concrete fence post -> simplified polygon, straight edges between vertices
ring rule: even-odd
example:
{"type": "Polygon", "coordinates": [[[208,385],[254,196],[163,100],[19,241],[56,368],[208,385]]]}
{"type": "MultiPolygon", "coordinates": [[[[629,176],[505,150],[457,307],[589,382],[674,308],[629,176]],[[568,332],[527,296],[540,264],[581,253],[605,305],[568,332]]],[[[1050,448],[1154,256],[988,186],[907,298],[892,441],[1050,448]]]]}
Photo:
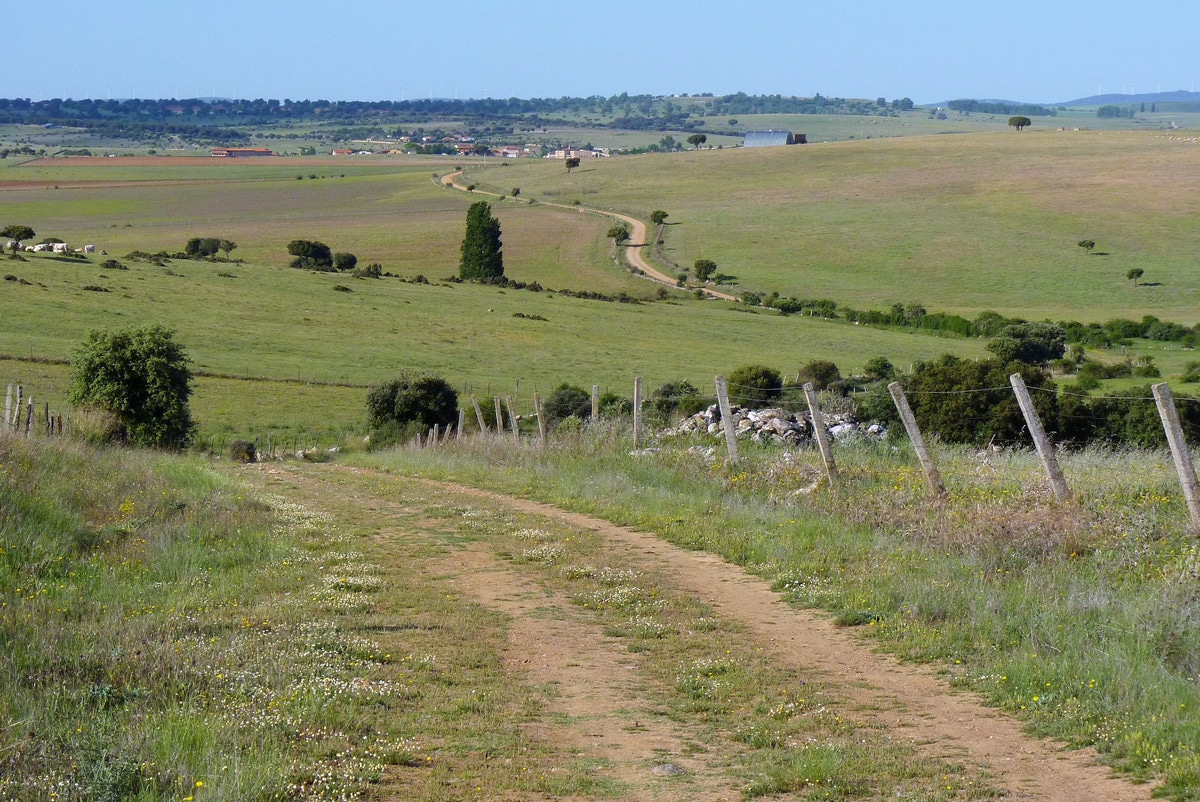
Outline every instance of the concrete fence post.
{"type": "Polygon", "coordinates": [[[715,382],[719,408],[722,420],[722,424],[727,446],[729,461],[734,464],[740,461],[736,439],[736,434],[727,390],[726,379],[722,376],[715,376],[715,382]]]}
{"type": "Polygon", "coordinates": [[[938,496],[945,497],[946,491],[939,472],[930,455],[914,415],[909,405],[899,382],[890,382],[888,388],[926,477],[929,488],[938,496]]]}
{"type": "Polygon", "coordinates": [[[1015,373],[1010,376],[1010,381],[1038,453],[1042,461],[1054,495],[1060,502],[1069,499],[1069,490],[1064,476],[1055,456],[1053,445],[1046,434],[1023,379],[1019,373],[1015,373]]]}
{"type": "Polygon", "coordinates": [[[824,425],[815,390],[811,383],[805,383],[803,387],[819,449],[829,481],[832,486],[838,484],[838,473],[828,433],[824,425]]]}
{"type": "Polygon", "coordinates": [[[1151,386],[1164,428],[1189,512],[1192,530],[1200,530],[1200,487],[1198,487],[1197,478],[1170,389],[1166,382],[1151,386]]]}

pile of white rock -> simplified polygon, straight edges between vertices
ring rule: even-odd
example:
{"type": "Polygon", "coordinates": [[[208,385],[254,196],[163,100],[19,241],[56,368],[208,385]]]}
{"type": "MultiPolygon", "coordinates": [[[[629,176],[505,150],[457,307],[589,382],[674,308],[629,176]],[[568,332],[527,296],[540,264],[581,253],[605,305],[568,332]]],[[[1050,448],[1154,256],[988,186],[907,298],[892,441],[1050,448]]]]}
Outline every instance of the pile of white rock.
{"type": "MultiPolygon", "coordinates": [[[[806,412],[794,413],[782,408],[772,408],[753,410],[735,404],[730,410],[737,438],[760,442],[772,442],[792,445],[807,441],[813,437],[812,417],[806,412]]],[[[886,427],[877,423],[862,425],[849,413],[822,414],[822,421],[831,438],[840,439],[857,436],[880,438],[886,435],[886,427]]],[[[671,434],[724,436],[719,406],[714,404],[704,411],[686,418],[670,430],[671,434]]]]}

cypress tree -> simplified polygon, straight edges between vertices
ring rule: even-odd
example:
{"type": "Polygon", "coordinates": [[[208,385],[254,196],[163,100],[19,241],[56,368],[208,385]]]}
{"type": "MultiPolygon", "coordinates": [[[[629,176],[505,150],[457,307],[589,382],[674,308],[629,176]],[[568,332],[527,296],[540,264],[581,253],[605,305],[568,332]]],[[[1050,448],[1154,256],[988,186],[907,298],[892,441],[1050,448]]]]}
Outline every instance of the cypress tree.
{"type": "Polygon", "coordinates": [[[502,244],[500,238],[501,231],[499,221],[491,215],[490,206],[486,201],[480,201],[471,205],[467,213],[466,230],[461,248],[460,277],[467,280],[480,280],[503,277],[503,267],[502,244]]]}

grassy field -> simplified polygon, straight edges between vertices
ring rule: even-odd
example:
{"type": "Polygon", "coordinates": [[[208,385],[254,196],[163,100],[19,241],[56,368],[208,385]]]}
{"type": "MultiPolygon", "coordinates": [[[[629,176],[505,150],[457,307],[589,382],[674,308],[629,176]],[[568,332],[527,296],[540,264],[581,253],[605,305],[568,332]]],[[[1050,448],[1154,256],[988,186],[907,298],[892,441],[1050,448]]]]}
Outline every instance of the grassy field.
{"type": "MultiPolygon", "coordinates": [[[[84,262],[38,256],[3,262],[5,314],[0,322],[0,354],[66,359],[90,328],[160,322],[176,329],[202,373],[355,386],[298,388],[201,377],[195,400],[203,437],[247,435],[338,440],[360,426],[361,388],[414,368],[438,372],[466,393],[512,392],[523,402],[564,382],[625,392],[637,374],[651,387],[683,377],[706,388],[714,374],[762,361],[790,375],[811,358],[835,359],[845,375],[881,354],[900,367],[947,352],[980,357],[984,343],[747,312],[677,293],[670,302],[619,304],[437,281],[455,273],[468,195],[438,187],[434,174],[454,166],[448,160],[328,158],[245,163],[165,159],[52,159],[0,167],[0,223],[21,222],[77,245],[90,241],[117,258],[132,251],[179,251],[190,236],[217,236],[236,241],[235,264],[174,261],[165,268],[126,260],[129,270],[99,270],[100,256],[84,262]],[[289,240],[316,238],[402,277],[427,276],[432,285],[304,273],[287,268],[289,240]]],[[[568,174],[556,161],[464,159],[468,181],[502,194],[520,187],[520,201],[492,199],[503,229],[507,276],[551,287],[654,298],[656,288],[623,270],[604,235],[611,220],[569,208],[576,202],[646,217],[656,207],[669,211],[665,256],[684,266],[708,257],[737,281],[726,289],[825,298],[860,308],[882,308],[898,302],[972,315],[986,309],[1029,318],[1100,320],[1149,314],[1190,325],[1200,294],[1200,269],[1193,262],[1200,148],[1160,132],[1035,131],[923,136],[759,150],[730,149],[595,160],[568,174]],[[1090,256],[1075,244],[1086,236],[1099,244],[1090,256]],[[1133,266],[1146,272],[1136,287],[1124,275],[1133,266]],[[565,202],[567,209],[527,200],[565,202]]],[[[1192,352],[1145,342],[1132,351],[1152,353],[1167,378],[1181,373],[1192,352]]],[[[61,371],[29,392],[53,401],[64,383],[61,371]]],[[[30,365],[0,379],[24,383],[45,366],[30,365]]]]}
{"type": "MultiPolygon", "coordinates": [[[[947,137],[914,137],[773,149],[704,151],[594,161],[569,174],[552,164],[521,163],[503,172],[503,182],[522,184],[525,195],[610,208],[646,217],[651,209],[668,210],[667,253],[683,267],[706,257],[740,281],[735,288],[807,297],[827,297],[861,309],[918,301],[930,309],[973,314],[986,309],[1033,318],[1096,320],[1150,314],[1191,324],[1200,294],[1200,271],[1193,262],[1200,148],[1162,133],[1036,130],[947,137]],[[1145,270],[1144,282],[1135,289],[1125,276],[1131,267],[1145,270]],[[1090,257],[1075,244],[1093,238],[1099,245],[1090,257]]],[[[499,185],[494,172],[471,165],[468,180],[488,186],[499,185]]]]}

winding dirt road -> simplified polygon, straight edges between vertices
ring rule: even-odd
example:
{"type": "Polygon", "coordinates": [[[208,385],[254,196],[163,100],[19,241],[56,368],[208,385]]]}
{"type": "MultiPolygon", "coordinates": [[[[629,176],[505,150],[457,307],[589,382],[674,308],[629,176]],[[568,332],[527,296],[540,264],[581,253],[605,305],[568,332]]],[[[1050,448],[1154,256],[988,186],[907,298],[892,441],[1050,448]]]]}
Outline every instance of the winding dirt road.
{"type": "MultiPolygon", "coordinates": [[[[627,259],[638,275],[664,286],[678,288],[676,280],[651,265],[644,257],[644,250],[648,243],[648,230],[646,224],[634,217],[615,212],[595,208],[562,204],[544,201],[539,201],[540,205],[549,206],[607,217],[628,224],[630,231],[630,238],[624,246],[627,259]]],[[[456,183],[455,179],[462,174],[461,170],[442,176],[440,180],[443,186],[467,192],[467,188],[456,183]]],[[[703,286],[701,290],[710,297],[735,302],[739,300],[736,296],[703,286]]],[[[473,190],[474,194],[485,194],[497,197],[503,196],[478,190],[473,190]]]]}
{"type": "MultiPolygon", "coordinates": [[[[1061,744],[1024,735],[1018,722],[967,693],[956,692],[928,668],[904,664],[872,650],[866,642],[821,616],[786,605],[765,581],[710,554],[678,548],[653,535],[552,506],[453,483],[390,476],[391,495],[369,489],[384,476],[369,470],[336,466],[295,468],[284,464],[266,468],[271,489],[306,505],[347,504],[382,529],[389,526],[389,510],[405,492],[470,500],[593,533],[634,563],[665,577],[678,591],[712,607],[720,618],[739,623],[774,662],[819,677],[847,701],[855,715],[932,760],[965,766],[987,778],[1006,800],[1131,802],[1151,799],[1153,787],[1115,778],[1091,749],[1067,751],[1061,744]]],[[[569,743],[610,763],[613,774],[634,789],[629,799],[732,799],[738,795],[726,773],[686,752],[687,731],[638,716],[635,657],[606,645],[594,624],[572,618],[569,602],[541,591],[486,548],[474,544],[449,557],[440,566],[461,591],[511,619],[513,640],[506,660],[514,671],[559,684],[564,724],[547,723],[534,736],[569,743]],[[665,756],[688,773],[690,785],[680,795],[659,793],[645,770],[653,756],[665,756]],[[549,606],[564,612],[547,616],[549,606]]]]}

